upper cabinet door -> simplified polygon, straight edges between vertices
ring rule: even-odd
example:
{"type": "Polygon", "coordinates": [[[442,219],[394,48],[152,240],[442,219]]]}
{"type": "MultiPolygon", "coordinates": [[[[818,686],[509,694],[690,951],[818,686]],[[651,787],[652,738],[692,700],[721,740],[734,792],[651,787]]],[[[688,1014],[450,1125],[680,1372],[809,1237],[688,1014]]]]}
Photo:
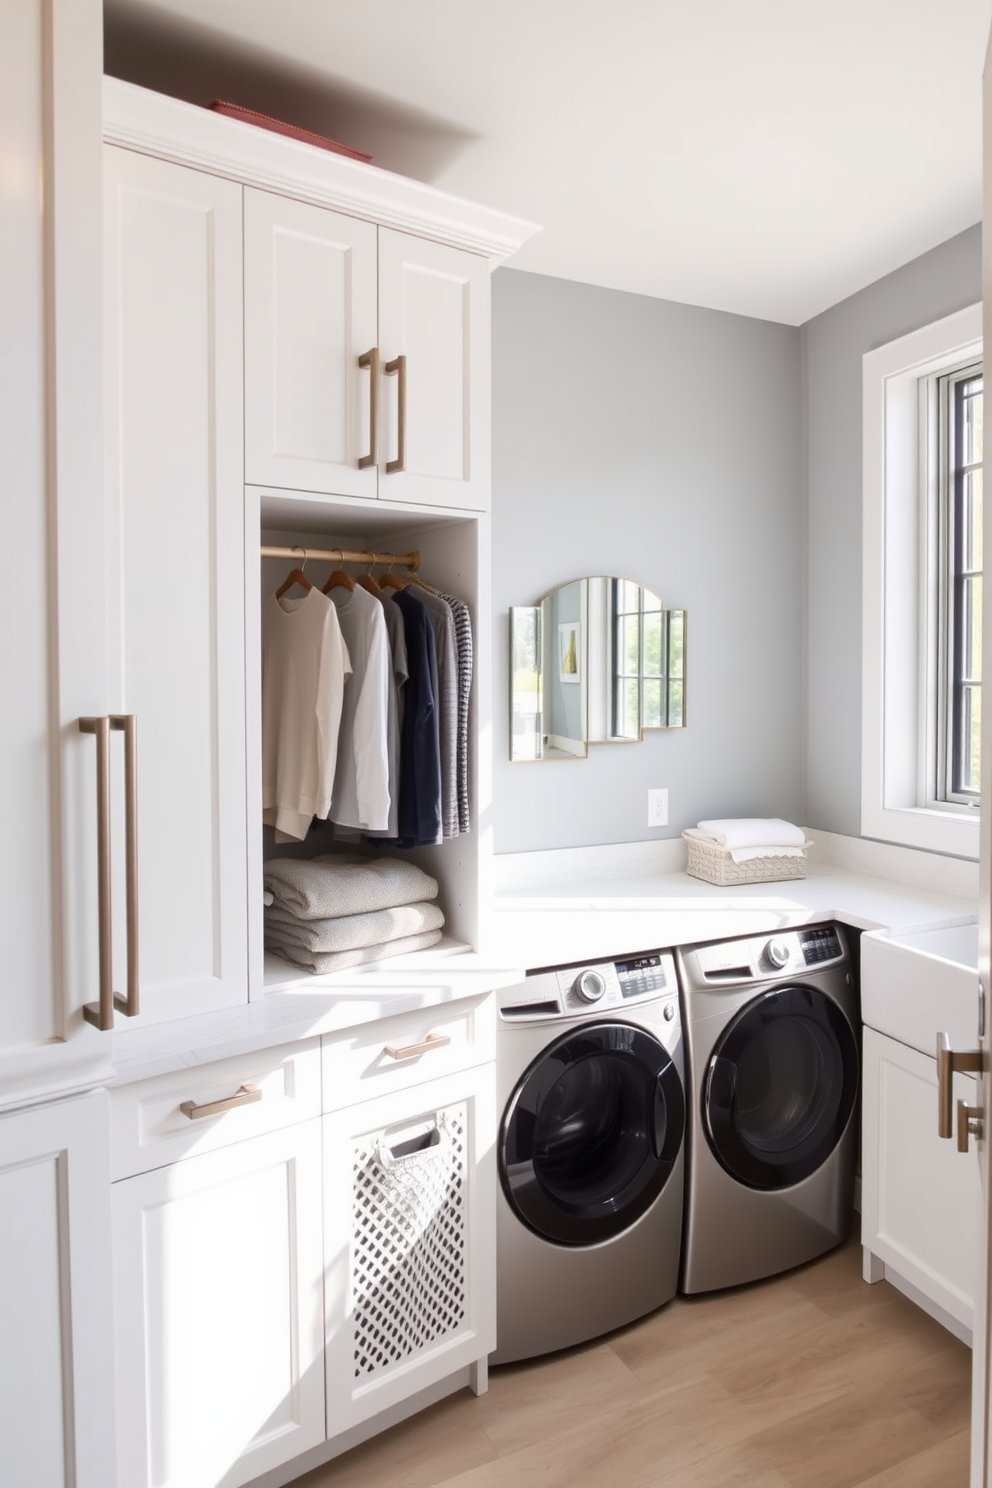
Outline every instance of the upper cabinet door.
{"type": "Polygon", "coordinates": [[[376,497],[375,452],[372,447],[373,366],[360,367],[360,360],[376,346],[376,227],[371,223],[258,190],[245,189],[245,306],[246,477],[249,483],[354,496],[376,497]]]}
{"type": "Polygon", "coordinates": [[[379,496],[388,499],[474,510],[488,510],[490,482],[490,268],[482,256],[391,230],[379,229],[379,343],[383,371],[401,356],[406,364],[383,379],[379,496]]]}
{"type": "MultiPolygon", "coordinates": [[[[107,454],[109,691],[114,708],[136,716],[138,948],[142,1021],[160,1021],[247,1000],[246,771],[241,187],[233,182],[109,146],[105,155],[106,450],[107,454]]],[[[112,846],[115,990],[124,991],[125,843],[119,830],[120,735],[111,734],[114,822],[112,846]]]]}

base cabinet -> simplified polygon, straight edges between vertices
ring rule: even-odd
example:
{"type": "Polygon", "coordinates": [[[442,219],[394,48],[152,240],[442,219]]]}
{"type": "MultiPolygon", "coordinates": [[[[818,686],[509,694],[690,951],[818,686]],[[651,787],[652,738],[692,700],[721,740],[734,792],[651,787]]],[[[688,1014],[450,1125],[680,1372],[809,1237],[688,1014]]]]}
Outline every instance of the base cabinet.
{"type": "Polygon", "coordinates": [[[319,1117],[117,1182],[112,1189],[115,1257],[119,1482],[129,1488],[235,1488],[322,1442],[324,1438],[319,1117]]]}
{"type": "Polygon", "coordinates": [[[0,1484],[29,1488],[114,1488],[114,1420],[108,1382],[112,1377],[111,1280],[107,1097],[100,1092],[19,1111],[0,1118],[0,1484]]]}
{"type": "Polygon", "coordinates": [[[324,1116],[324,1184],[326,1372],[328,1438],[333,1438],[469,1365],[482,1369],[495,1344],[495,1088],[493,1067],[489,1065],[430,1081],[324,1116]]]}
{"type": "MultiPolygon", "coordinates": [[[[959,1154],[955,1141],[938,1138],[936,1060],[866,1027],[864,1031],[862,1198],[862,1236],[867,1280],[889,1279],[963,1339],[970,1342],[978,1268],[982,1194],[976,1150],[959,1154]]],[[[954,1076],[954,1097],[976,1105],[975,1082],[970,1076],[954,1076]]]]}

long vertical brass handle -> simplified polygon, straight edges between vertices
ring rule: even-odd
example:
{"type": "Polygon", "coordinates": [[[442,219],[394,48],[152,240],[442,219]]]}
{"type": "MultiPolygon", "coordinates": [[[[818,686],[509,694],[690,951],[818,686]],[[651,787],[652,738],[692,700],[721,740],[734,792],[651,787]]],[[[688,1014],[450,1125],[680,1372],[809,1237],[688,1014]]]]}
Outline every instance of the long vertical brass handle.
{"type": "Polygon", "coordinates": [[[78,720],[80,733],[96,735],[97,857],[99,978],[99,1001],[83,1005],[84,1018],[101,1031],[112,1030],[114,1003],[112,962],[112,935],[109,742],[110,722],[109,717],[83,717],[78,720]]]}
{"type": "Polygon", "coordinates": [[[380,361],[378,348],[374,347],[359,358],[359,368],[364,369],[368,368],[371,374],[370,389],[369,452],[359,458],[359,470],[376,465],[378,458],[379,377],[380,369],[380,361]]]}
{"type": "Polygon", "coordinates": [[[401,354],[385,364],[385,374],[398,376],[398,434],[397,457],[386,464],[386,473],[403,472],[406,467],[406,428],[407,406],[407,360],[405,354],[401,354]]]}
{"type": "Polygon", "coordinates": [[[981,1073],[984,1063],[984,1057],[981,1050],[955,1051],[951,1049],[947,1032],[938,1032],[936,1046],[938,1086],[938,1136],[949,1140],[953,1134],[953,1073],[981,1073]]]}
{"type": "Polygon", "coordinates": [[[136,726],[135,715],[114,715],[107,717],[83,717],[78,722],[79,731],[96,737],[97,807],[97,871],[99,971],[99,1001],[83,1005],[83,1018],[101,1031],[113,1030],[115,1009],[131,1017],[139,1011],[138,950],[136,726]],[[113,991],[113,936],[110,799],[110,730],[124,732],[125,739],[126,928],[127,942],[127,996],[123,997],[113,991]]]}
{"type": "Polygon", "coordinates": [[[125,759],[125,838],[127,979],[125,998],[114,995],[114,1006],[128,1017],[136,1016],[139,1011],[138,842],[137,811],[137,720],[135,715],[110,715],[110,728],[124,733],[125,759]]]}

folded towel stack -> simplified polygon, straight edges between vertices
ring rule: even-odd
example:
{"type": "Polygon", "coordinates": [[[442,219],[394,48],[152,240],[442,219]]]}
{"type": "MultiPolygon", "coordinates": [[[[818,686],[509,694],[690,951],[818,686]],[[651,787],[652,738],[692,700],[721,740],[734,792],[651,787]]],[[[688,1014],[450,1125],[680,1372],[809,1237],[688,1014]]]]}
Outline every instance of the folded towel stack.
{"type": "Polygon", "coordinates": [[[427,948],[439,942],[445,917],[434,901],[439,890],[437,881],[410,862],[388,857],[370,859],[356,855],[329,854],[310,859],[275,858],[266,862],[264,874],[266,905],[264,916],[266,948],[317,975],[427,948]]]}
{"type": "Polygon", "coordinates": [[[689,829],[687,835],[710,840],[727,849],[736,864],[759,858],[782,857],[803,857],[807,843],[802,829],[784,820],[776,818],[748,818],[744,819],[709,819],[700,821],[695,829],[689,829]]]}

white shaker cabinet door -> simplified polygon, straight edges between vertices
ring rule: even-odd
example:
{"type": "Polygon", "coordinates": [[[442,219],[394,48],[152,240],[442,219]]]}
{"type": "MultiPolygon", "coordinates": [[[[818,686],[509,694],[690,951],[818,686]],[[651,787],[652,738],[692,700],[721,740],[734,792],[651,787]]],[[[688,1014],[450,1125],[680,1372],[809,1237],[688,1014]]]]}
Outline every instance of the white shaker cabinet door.
{"type": "Polygon", "coordinates": [[[114,1421],[109,1383],[113,1379],[108,1097],[101,1092],[0,1116],[0,1483],[35,1488],[113,1488],[115,1479],[114,1421]]]}
{"type": "Polygon", "coordinates": [[[390,229],[379,229],[379,342],[383,371],[379,496],[383,498],[473,510],[490,509],[490,270],[488,261],[477,255],[390,229]],[[390,375],[384,370],[402,357],[403,363],[390,375]]]}
{"type": "Polygon", "coordinates": [[[235,1488],[324,1441],[322,1327],[320,1123],[316,1117],[284,1131],[254,1138],[118,1182],[113,1189],[119,1479],[128,1488],[235,1488]]]}
{"type": "MultiPolygon", "coordinates": [[[[950,1320],[959,1336],[970,1338],[978,1271],[979,1214],[982,1196],[976,1152],[959,1153],[955,1141],[939,1138],[936,1060],[866,1027],[864,1031],[862,1193],[862,1241],[866,1252],[884,1265],[886,1273],[898,1287],[901,1279],[914,1289],[914,1299],[932,1302],[943,1322],[950,1320]]],[[[976,1105],[974,1078],[964,1075],[954,1076],[954,1099],[976,1105]]]]}
{"type": "MultiPolygon", "coordinates": [[[[137,864],[141,1016],[146,1022],[183,1016],[247,1000],[245,624],[244,582],[241,187],[231,181],[109,146],[105,152],[105,324],[106,433],[109,541],[107,591],[92,601],[106,604],[110,637],[109,694],[120,713],[137,718],[137,864]]],[[[112,854],[116,990],[124,991],[124,845],[116,808],[112,854]]],[[[115,790],[123,772],[111,735],[115,790]]]]}
{"type": "Polygon", "coordinates": [[[377,479],[372,438],[373,365],[359,363],[376,345],[376,227],[368,222],[274,194],[245,189],[245,332],[246,476],[249,483],[352,496],[376,497],[377,479]]]}

